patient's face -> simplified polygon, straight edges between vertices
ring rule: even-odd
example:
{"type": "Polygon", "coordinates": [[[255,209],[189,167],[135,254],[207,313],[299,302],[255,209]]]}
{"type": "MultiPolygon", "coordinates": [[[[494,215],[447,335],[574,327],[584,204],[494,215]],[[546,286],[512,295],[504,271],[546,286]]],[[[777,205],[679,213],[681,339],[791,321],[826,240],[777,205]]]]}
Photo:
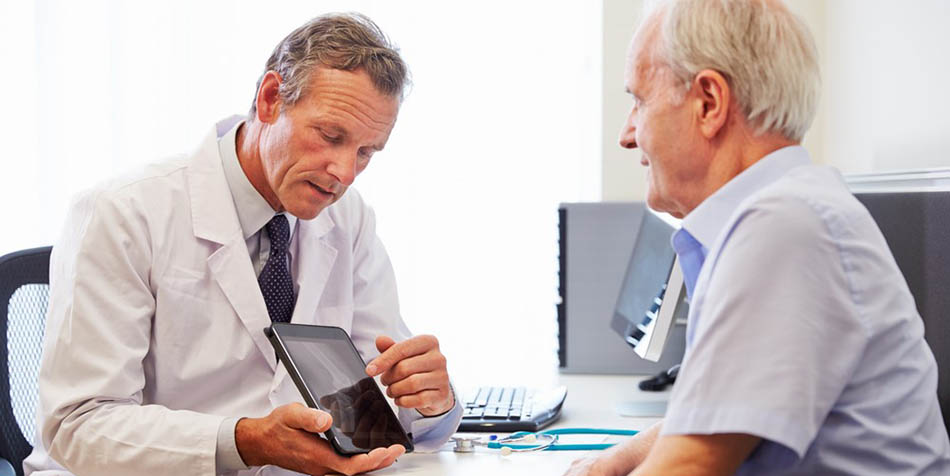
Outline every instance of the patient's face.
{"type": "Polygon", "coordinates": [[[693,192],[693,186],[706,171],[695,153],[697,129],[687,101],[683,101],[687,87],[676,79],[670,69],[656,58],[654,51],[656,36],[655,26],[645,25],[636,35],[630,47],[627,60],[625,86],[634,101],[620,135],[620,145],[625,148],[641,150],[640,164],[647,167],[648,205],[655,210],[668,212],[675,216],[682,217],[689,211],[689,198],[693,192]]]}

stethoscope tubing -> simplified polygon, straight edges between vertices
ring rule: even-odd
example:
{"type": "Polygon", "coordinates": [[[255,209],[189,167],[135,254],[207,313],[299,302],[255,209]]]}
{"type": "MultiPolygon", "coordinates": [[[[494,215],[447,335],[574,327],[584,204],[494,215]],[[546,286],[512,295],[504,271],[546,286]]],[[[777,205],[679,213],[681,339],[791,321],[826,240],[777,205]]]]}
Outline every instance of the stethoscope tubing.
{"type": "Polygon", "coordinates": [[[558,444],[559,435],[578,434],[586,434],[632,436],[638,434],[636,430],[601,429],[597,428],[563,428],[543,431],[535,433],[525,432],[517,432],[497,441],[488,442],[485,446],[491,449],[499,449],[506,447],[514,451],[580,451],[603,450],[611,447],[615,444],[602,443],[596,444],[558,444]],[[537,436],[546,436],[551,438],[550,442],[535,444],[520,444],[512,442],[533,434],[537,436]]]}
{"type": "MultiPolygon", "coordinates": [[[[636,430],[604,429],[595,428],[561,428],[542,431],[540,434],[560,435],[569,434],[595,434],[608,435],[631,436],[638,434],[640,432],[636,430]]],[[[526,432],[518,432],[523,435],[528,433],[526,432]]]]}

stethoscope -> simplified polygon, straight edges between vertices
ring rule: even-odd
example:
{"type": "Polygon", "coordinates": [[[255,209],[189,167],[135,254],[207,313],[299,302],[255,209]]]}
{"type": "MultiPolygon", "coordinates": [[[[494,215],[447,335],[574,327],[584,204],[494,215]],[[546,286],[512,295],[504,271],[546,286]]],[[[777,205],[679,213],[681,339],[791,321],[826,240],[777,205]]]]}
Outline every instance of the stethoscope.
{"type": "Polygon", "coordinates": [[[475,452],[475,446],[483,446],[490,449],[498,449],[505,456],[515,452],[552,451],[580,451],[603,450],[615,445],[611,443],[581,444],[558,444],[559,436],[571,434],[636,436],[638,431],[630,430],[583,428],[565,428],[548,430],[535,433],[527,432],[517,432],[505,437],[500,438],[496,435],[490,435],[487,440],[482,438],[456,437],[451,438],[455,445],[454,452],[469,453],[475,452]]]}

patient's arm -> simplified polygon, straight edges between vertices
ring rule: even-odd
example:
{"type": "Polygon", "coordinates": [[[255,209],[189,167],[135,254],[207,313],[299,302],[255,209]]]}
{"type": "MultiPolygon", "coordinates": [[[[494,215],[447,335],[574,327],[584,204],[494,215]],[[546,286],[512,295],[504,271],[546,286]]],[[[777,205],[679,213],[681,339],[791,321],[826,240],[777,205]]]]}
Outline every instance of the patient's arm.
{"type": "Polygon", "coordinates": [[[619,476],[626,475],[643,462],[656,440],[663,422],[658,422],[646,430],[641,432],[626,442],[615,446],[594,457],[576,460],[564,476],[619,476]]]}
{"type": "Polygon", "coordinates": [[[697,435],[668,435],[657,438],[646,458],[630,476],[660,475],[671,476],[681,475],[698,476],[732,475],[756,447],[761,442],[761,438],[752,435],[735,433],[731,434],[697,435]]]}

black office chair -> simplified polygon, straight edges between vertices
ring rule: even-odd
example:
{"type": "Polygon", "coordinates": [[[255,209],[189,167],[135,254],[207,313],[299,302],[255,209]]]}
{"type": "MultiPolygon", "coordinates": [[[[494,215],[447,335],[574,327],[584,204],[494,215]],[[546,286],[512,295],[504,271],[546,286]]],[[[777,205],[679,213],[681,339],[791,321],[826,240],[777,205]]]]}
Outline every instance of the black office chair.
{"type": "Polygon", "coordinates": [[[23,476],[22,462],[32,450],[37,396],[37,378],[42,349],[44,327],[49,295],[49,266],[51,246],[20,251],[0,257],[0,342],[0,352],[6,365],[0,365],[0,475],[10,474],[11,466],[16,475],[23,476]]]}
{"type": "Polygon", "coordinates": [[[950,192],[942,191],[916,192],[868,193],[856,194],[857,198],[866,206],[881,230],[914,297],[925,327],[925,337],[933,352],[938,368],[938,397],[946,426],[950,431],[950,192]]]}

